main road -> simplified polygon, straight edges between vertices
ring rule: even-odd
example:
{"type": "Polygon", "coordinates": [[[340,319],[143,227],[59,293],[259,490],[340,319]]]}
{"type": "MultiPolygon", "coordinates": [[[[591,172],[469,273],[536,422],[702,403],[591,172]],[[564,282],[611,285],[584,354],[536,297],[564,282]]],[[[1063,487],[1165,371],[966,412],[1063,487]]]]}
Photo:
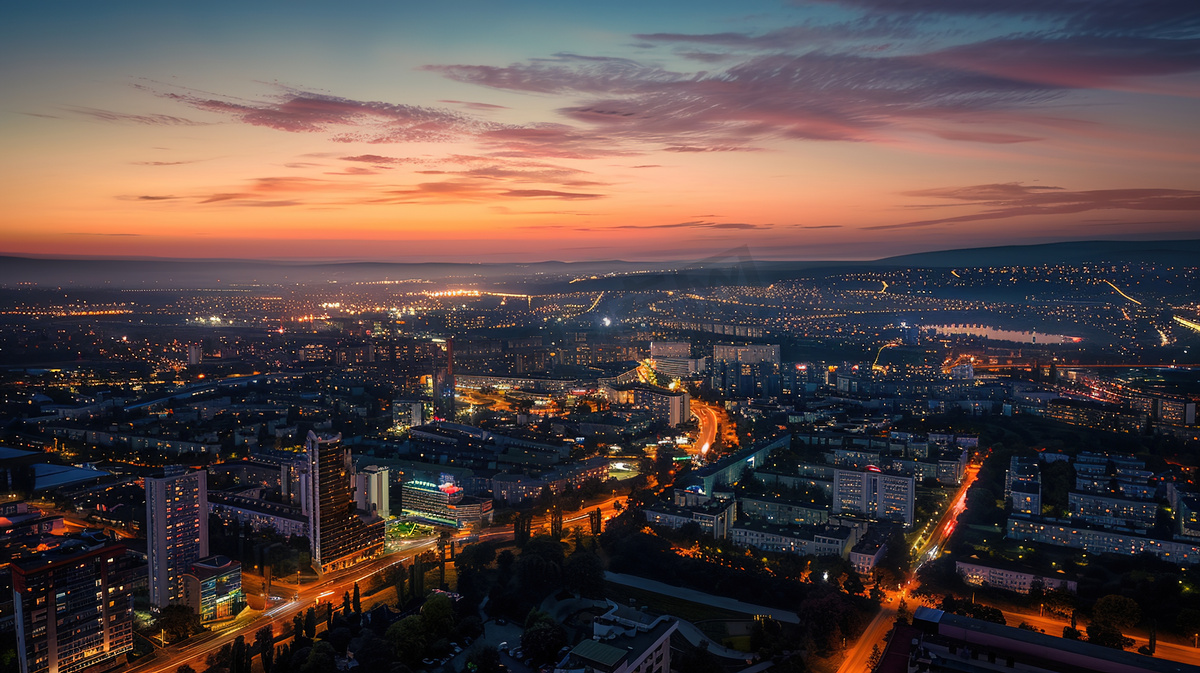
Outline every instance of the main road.
{"type": "MultiPolygon", "coordinates": [[[[893,624],[899,602],[907,597],[916,580],[910,580],[898,591],[885,591],[885,601],[880,610],[868,625],[838,669],[838,673],[858,673],[869,670],[868,661],[874,646],[879,644],[881,652],[885,644],[883,638],[893,624]]],[[[923,534],[914,548],[916,562],[914,570],[936,557],[957,525],[957,518],[965,508],[966,493],[977,477],[979,467],[972,465],[967,468],[962,483],[928,535],[923,534]]]]}
{"type": "MultiPolygon", "coordinates": [[[[250,611],[232,622],[158,651],[158,657],[129,666],[126,673],[172,673],[185,664],[198,671],[206,668],[206,658],[242,635],[248,644],[253,644],[256,631],[269,624],[276,636],[283,634],[285,627],[291,624],[292,616],[325,601],[339,606],[344,593],[351,592],[355,583],[365,584],[367,579],[399,564],[411,562],[414,556],[437,547],[437,538],[426,538],[406,545],[402,550],[367,561],[345,570],[330,574],[314,583],[297,587],[276,581],[275,586],[281,588],[286,595],[275,598],[268,596],[263,611],[250,611]]],[[[599,508],[606,520],[617,512],[616,505],[621,498],[614,496],[563,518],[565,525],[578,523],[587,519],[590,511],[599,508]]],[[[481,531],[478,536],[481,541],[500,541],[513,539],[512,526],[481,531]]],[[[462,532],[455,538],[460,544],[469,533],[462,532]]],[[[542,526],[549,528],[549,515],[543,519],[542,526]]]]}

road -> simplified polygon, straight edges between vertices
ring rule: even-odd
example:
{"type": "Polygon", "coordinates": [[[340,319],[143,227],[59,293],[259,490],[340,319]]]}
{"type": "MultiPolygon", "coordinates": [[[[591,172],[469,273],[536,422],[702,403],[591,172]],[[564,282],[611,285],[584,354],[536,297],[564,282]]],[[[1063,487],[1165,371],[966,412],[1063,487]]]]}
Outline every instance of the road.
{"type": "Polygon", "coordinates": [[[870,670],[868,662],[874,645],[879,645],[880,650],[885,649],[884,637],[891,628],[894,622],[896,614],[896,603],[885,603],[856,642],[854,648],[847,652],[846,658],[838,669],[838,673],[862,673],[870,670]]]}
{"type": "MultiPolygon", "coordinates": [[[[319,602],[329,601],[338,606],[345,591],[351,591],[355,582],[364,583],[366,579],[396,564],[411,561],[412,557],[436,546],[436,539],[431,538],[417,543],[402,552],[377,558],[346,570],[331,574],[316,583],[300,587],[297,600],[272,600],[270,609],[264,612],[254,611],[217,630],[191,638],[179,644],[168,647],[152,660],[129,667],[128,673],[175,673],[178,667],[187,664],[198,670],[204,670],[206,658],[226,644],[231,643],[241,634],[249,644],[253,642],[256,631],[269,624],[277,636],[284,632],[284,625],[291,624],[292,616],[319,602]]],[[[287,592],[293,591],[293,585],[284,585],[276,580],[275,585],[287,592]]]]}
{"type": "Polygon", "coordinates": [[[916,548],[914,558],[917,559],[914,569],[914,574],[921,566],[937,557],[957,525],[957,518],[964,511],[967,491],[977,478],[979,467],[971,464],[966,470],[963,481],[950,503],[939,519],[932,533],[916,548]]]}
{"type": "MultiPolygon", "coordinates": [[[[1029,613],[1002,611],[1007,625],[1015,627],[1024,622],[1040,629],[1048,635],[1061,637],[1064,628],[1070,625],[1069,619],[1049,614],[1029,613]]],[[[1196,666],[1200,666],[1200,650],[1190,645],[1167,642],[1161,639],[1156,644],[1155,658],[1164,659],[1196,666]]],[[[1128,651],[1136,652],[1138,648],[1148,644],[1147,635],[1138,633],[1127,633],[1126,636],[1134,640],[1134,644],[1128,651]]],[[[1082,631],[1086,631],[1086,626],[1081,620],[1076,627],[1082,631]]]]}
{"type": "MultiPolygon", "coordinates": [[[[837,673],[857,673],[870,670],[867,663],[874,645],[878,644],[883,649],[883,637],[890,629],[893,624],[899,602],[905,598],[916,585],[916,580],[911,580],[898,592],[885,592],[885,600],[879,612],[872,620],[847,655],[837,673]]],[[[918,559],[914,571],[937,556],[957,524],[957,518],[965,508],[966,493],[977,477],[979,466],[972,465],[967,468],[962,484],[955,493],[946,509],[933,526],[932,533],[916,546],[914,558],[918,559]]],[[[910,602],[910,610],[915,609],[915,602],[910,602]]]]}
{"type": "MultiPolygon", "coordinates": [[[[161,650],[154,659],[129,666],[126,673],[175,673],[178,667],[187,664],[198,670],[204,670],[206,657],[242,635],[249,644],[253,642],[255,633],[264,626],[271,625],[276,636],[282,634],[294,615],[322,601],[340,605],[344,593],[351,590],[356,582],[365,585],[367,579],[397,564],[410,562],[414,556],[437,547],[437,538],[428,538],[408,544],[403,550],[368,561],[346,570],[330,574],[318,582],[297,587],[277,579],[273,581],[272,597],[267,598],[266,611],[251,610],[235,621],[161,650]],[[293,592],[298,593],[298,599],[290,600],[293,592]]],[[[606,520],[618,512],[614,505],[623,499],[615,496],[564,517],[564,526],[584,524],[585,531],[588,512],[599,507],[606,520]]],[[[481,541],[496,541],[513,539],[513,530],[510,525],[503,528],[484,530],[477,535],[481,541]]],[[[261,582],[252,579],[246,584],[249,589],[261,592],[261,582]]],[[[471,534],[465,531],[456,536],[456,543],[471,534]]],[[[538,528],[549,527],[548,514],[538,528]]]]}
{"type": "Polygon", "coordinates": [[[691,399],[691,412],[697,417],[699,424],[699,431],[693,445],[699,453],[706,453],[708,449],[715,441],[718,424],[717,414],[710,406],[700,401],[691,399]]]}

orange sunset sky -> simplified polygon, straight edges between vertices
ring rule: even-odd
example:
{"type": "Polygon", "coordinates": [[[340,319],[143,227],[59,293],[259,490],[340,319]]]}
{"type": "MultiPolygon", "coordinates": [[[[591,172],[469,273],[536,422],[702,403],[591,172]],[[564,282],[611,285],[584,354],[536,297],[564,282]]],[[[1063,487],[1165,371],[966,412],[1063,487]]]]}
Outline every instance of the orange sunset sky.
{"type": "Polygon", "coordinates": [[[1086,239],[1194,238],[1200,234],[1200,6],[1181,2],[909,0],[816,0],[810,2],[408,3],[228,3],[8,4],[0,13],[2,184],[1,253],[44,256],[277,258],[418,261],[658,260],[694,259],[745,246],[762,259],[863,259],[934,249],[1086,239]]]}

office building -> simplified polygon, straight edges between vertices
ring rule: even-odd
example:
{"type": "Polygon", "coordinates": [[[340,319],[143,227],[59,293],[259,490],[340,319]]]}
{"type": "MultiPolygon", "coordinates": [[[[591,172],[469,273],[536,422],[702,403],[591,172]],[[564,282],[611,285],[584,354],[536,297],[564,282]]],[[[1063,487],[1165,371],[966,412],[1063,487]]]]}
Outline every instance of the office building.
{"type": "Polygon", "coordinates": [[[246,603],[242,588],[240,563],[221,555],[214,555],[196,561],[184,576],[184,604],[188,605],[206,623],[231,619],[237,616],[246,603]]]}
{"type": "Polygon", "coordinates": [[[832,499],[832,514],[852,513],[866,516],[873,519],[902,522],[906,527],[913,524],[915,509],[915,479],[910,476],[884,473],[875,468],[869,468],[863,471],[838,469],[834,471],[834,479],[832,499]]]}
{"type": "Polygon", "coordinates": [[[147,515],[146,519],[149,597],[152,608],[157,609],[182,601],[182,577],[196,560],[209,556],[207,484],[207,475],[204,470],[190,471],[176,467],[167,469],[162,477],[147,477],[145,481],[147,515]]]}
{"type": "Polygon", "coordinates": [[[126,548],[99,535],[74,536],[55,549],[13,562],[11,567],[19,665],[21,673],[71,673],[92,667],[96,670],[107,670],[123,664],[127,653],[133,649],[133,604],[131,588],[120,567],[126,548]]]}
{"type": "Polygon", "coordinates": [[[458,528],[465,528],[476,522],[486,525],[492,521],[493,511],[493,504],[491,500],[465,495],[462,488],[449,481],[445,481],[439,485],[421,481],[409,481],[402,484],[402,507],[405,515],[430,523],[458,528]]]}
{"type": "Polygon", "coordinates": [[[308,497],[302,499],[302,504],[308,517],[310,549],[314,568],[321,574],[348,567],[360,560],[371,557],[381,551],[383,542],[383,521],[377,517],[369,517],[365,520],[356,513],[349,448],[342,444],[340,434],[334,437],[319,437],[310,430],[306,440],[306,461],[307,472],[302,482],[308,497]]]}

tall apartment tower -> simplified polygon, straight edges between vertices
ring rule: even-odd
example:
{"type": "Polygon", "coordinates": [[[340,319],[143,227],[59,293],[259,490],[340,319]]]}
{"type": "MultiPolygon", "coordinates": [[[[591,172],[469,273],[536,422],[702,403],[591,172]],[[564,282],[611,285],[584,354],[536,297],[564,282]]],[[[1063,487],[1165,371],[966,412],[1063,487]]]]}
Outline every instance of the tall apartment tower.
{"type": "Polygon", "coordinates": [[[184,468],[174,467],[166,469],[163,477],[149,477],[145,479],[147,518],[147,540],[149,599],[155,610],[183,600],[183,575],[189,572],[194,562],[209,555],[207,484],[205,470],[188,471],[184,468]]]}
{"type": "Polygon", "coordinates": [[[21,673],[68,673],[104,663],[113,668],[133,647],[133,605],[131,585],[118,566],[126,548],[101,536],[85,535],[68,539],[56,549],[15,561],[11,565],[18,654],[21,673]]]}
{"type": "Polygon", "coordinates": [[[300,500],[308,502],[309,536],[313,567],[321,574],[348,567],[359,560],[374,555],[383,547],[383,521],[376,516],[369,524],[357,515],[353,484],[354,479],[349,448],[341,443],[341,434],[334,437],[320,437],[309,430],[306,441],[308,470],[306,479],[300,481],[309,492],[300,500]]]}
{"type": "Polygon", "coordinates": [[[358,509],[364,512],[373,513],[384,520],[390,517],[389,498],[390,500],[389,468],[373,465],[369,465],[358,470],[355,476],[356,480],[356,487],[355,498],[358,509]]]}

